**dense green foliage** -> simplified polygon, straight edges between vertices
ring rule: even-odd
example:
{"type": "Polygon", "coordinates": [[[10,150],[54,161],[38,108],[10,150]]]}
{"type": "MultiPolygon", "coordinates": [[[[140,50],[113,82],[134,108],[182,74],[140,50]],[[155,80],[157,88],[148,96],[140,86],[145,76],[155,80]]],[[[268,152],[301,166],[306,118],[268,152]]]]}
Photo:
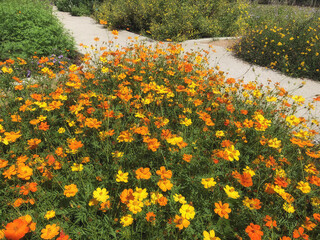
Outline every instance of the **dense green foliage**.
{"type": "Polygon", "coordinates": [[[75,16],[90,15],[93,11],[95,4],[96,4],[103,1],[104,0],[53,0],[59,11],[70,12],[71,14],[75,16]]]}
{"type": "Polygon", "coordinates": [[[148,35],[155,39],[160,40],[171,39],[177,41],[196,38],[224,36],[233,36],[238,34],[244,29],[245,23],[247,5],[245,1],[235,1],[219,0],[209,1],[201,0],[197,1],[187,0],[183,1],[169,0],[106,0],[96,8],[95,15],[96,19],[106,21],[108,27],[116,29],[126,29],[148,35]]]}
{"type": "Polygon", "coordinates": [[[52,12],[52,8],[47,1],[33,0],[4,0],[0,2],[0,60],[17,57],[26,58],[36,53],[39,56],[49,55],[54,54],[59,55],[61,54],[74,55],[74,43],[72,39],[65,31],[62,26],[52,12]]]}
{"type": "Polygon", "coordinates": [[[289,75],[297,77],[307,77],[315,79],[320,79],[320,45],[319,41],[320,35],[320,13],[315,9],[287,7],[285,6],[261,6],[255,8],[248,22],[250,26],[249,30],[235,49],[238,56],[247,61],[271,68],[279,70],[289,75]]]}

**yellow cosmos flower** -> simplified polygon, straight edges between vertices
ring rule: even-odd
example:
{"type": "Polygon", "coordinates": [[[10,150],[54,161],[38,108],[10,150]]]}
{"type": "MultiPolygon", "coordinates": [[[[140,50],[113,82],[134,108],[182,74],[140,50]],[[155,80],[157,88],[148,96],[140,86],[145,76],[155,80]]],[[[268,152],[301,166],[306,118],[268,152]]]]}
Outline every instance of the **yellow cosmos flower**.
{"type": "Polygon", "coordinates": [[[79,172],[83,170],[83,164],[81,164],[73,163],[73,166],[71,166],[71,170],[74,171],[75,171],[79,172]]]}
{"type": "Polygon", "coordinates": [[[120,170],[119,170],[116,177],[116,181],[119,182],[123,182],[127,183],[128,181],[128,172],[125,172],[125,173],[120,170]]]}
{"type": "Polygon", "coordinates": [[[283,204],[283,208],[286,212],[291,213],[295,212],[295,210],[293,206],[291,206],[293,205],[286,202],[283,204]]]}
{"type": "Polygon", "coordinates": [[[184,119],[180,121],[180,124],[187,126],[190,126],[192,123],[191,119],[185,118],[184,119]]]}
{"type": "Polygon", "coordinates": [[[271,138],[268,142],[268,146],[273,148],[277,148],[276,149],[281,147],[281,140],[279,140],[276,138],[272,139],[271,138]]]}
{"type": "Polygon", "coordinates": [[[62,134],[63,133],[66,131],[65,128],[62,127],[58,129],[58,133],[62,134]]]}
{"type": "Polygon", "coordinates": [[[251,176],[251,177],[255,175],[255,173],[249,166],[245,166],[247,167],[243,169],[244,171],[245,172],[250,174],[251,176]]]}
{"type": "Polygon", "coordinates": [[[216,134],[215,132],[216,137],[221,138],[219,137],[224,137],[225,135],[226,134],[222,131],[216,131],[216,134]]]}
{"type": "Polygon", "coordinates": [[[183,138],[181,137],[175,137],[171,138],[168,138],[166,139],[168,143],[172,144],[173,145],[177,145],[175,144],[179,143],[183,141],[183,138]]]}
{"type": "Polygon", "coordinates": [[[214,178],[203,178],[201,181],[201,182],[204,186],[205,188],[209,188],[215,186],[217,182],[215,182],[214,178]]]}
{"type": "Polygon", "coordinates": [[[230,146],[225,149],[225,153],[227,154],[228,158],[229,161],[233,161],[234,159],[238,161],[239,161],[240,152],[234,148],[234,145],[232,145],[230,146]]]}
{"type": "Polygon", "coordinates": [[[240,196],[238,192],[236,191],[235,191],[234,187],[232,187],[228,185],[226,185],[224,189],[225,193],[229,196],[228,197],[235,199],[239,198],[240,196]]]}
{"type": "Polygon", "coordinates": [[[182,204],[186,204],[188,202],[184,199],[186,198],[180,194],[176,194],[172,197],[175,199],[173,200],[182,204]]]}
{"type": "Polygon", "coordinates": [[[133,222],[133,220],[132,215],[128,214],[128,215],[122,217],[120,221],[120,222],[123,226],[124,227],[131,225],[133,222]]]}
{"type": "Polygon", "coordinates": [[[11,68],[9,68],[5,66],[1,68],[1,69],[3,73],[7,73],[11,74],[13,71],[13,69],[11,68]]]}
{"type": "Polygon", "coordinates": [[[300,190],[304,193],[309,193],[311,190],[311,188],[308,182],[306,182],[300,181],[297,186],[296,188],[300,190]]]}
{"type": "Polygon", "coordinates": [[[203,232],[203,236],[204,236],[203,240],[221,240],[220,238],[215,236],[215,231],[213,230],[208,231],[210,232],[205,231],[203,232]]]}
{"type": "Polygon", "coordinates": [[[268,96],[267,98],[266,96],[266,100],[269,102],[273,102],[277,101],[277,98],[276,97],[272,97],[268,96]]]}
{"type": "Polygon", "coordinates": [[[185,205],[182,205],[179,211],[180,212],[182,217],[189,220],[189,219],[193,219],[195,215],[194,207],[188,204],[183,204],[185,205]]]}
{"type": "Polygon", "coordinates": [[[55,217],[55,211],[51,210],[49,212],[48,210],[44,217],[45,218],[48,220],[54,217],[55,217]]]}
{"type": "Polygon", "coordinates": [[[300,119],[293,115],[288,116],[286,117],[286,121],[292,126],[295,126],[299,124],[300,123],[300,119]]]}
{"type": "Polygon", "coordinates": [[[134,198],[140,201],[144,200],[146,197],[147,199],[148,193],[146,188],[144,188],[144,189],[136,187],[136,189],[134,193],[133,194],[134,198]]]}
{"type": "Polygon", "coordinates": [[[109,193],[106,189],[107,188],[97,188],[93,193],[93,197],[97,200],[101,202],[106,202],[109,198],[108,192],[109,193]]]}
{"type": "Polygon", "coordinates": [[[129,209],[133,214],[137,214],[137,213],[142,211],[142,207],[144,206],[144,203],[138,200],[129,200],[129,204],[128,202],[127,206],[129,209]]]}
{"type": "Polygon", "coordinates": [[[41,238],[44,239],[51,239],[55,237],[59,234],[60,227],[55,224],[51,224],[53,225],[46,225],[46,228],[41,230],[41,238]]]}

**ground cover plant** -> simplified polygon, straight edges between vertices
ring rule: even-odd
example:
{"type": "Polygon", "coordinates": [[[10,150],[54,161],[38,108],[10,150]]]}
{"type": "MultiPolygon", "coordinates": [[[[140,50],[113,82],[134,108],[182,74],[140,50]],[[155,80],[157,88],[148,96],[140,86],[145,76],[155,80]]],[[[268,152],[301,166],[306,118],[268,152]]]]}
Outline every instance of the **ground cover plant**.
{"type": "MultiPolygon", "coordinates": [[[[280,86],[263,86],[257,82],[245,83],[239,80],[225,77],[218,69],[209,69],[206,64],[208,52],[184,53],[180,45],[158,43],[154,48],[132,42],[128,47],[120,49],[108,46],[101,46],[99,55],[84,55],[82,66],[71,65],[64,73],[57,76],[56,85],[52,87],[52,81],[45,71],[41,81],[34,83],[20,82],[17,86],[15,79],[16,71],[1,73],[1,80],[8,82],[8,89],[0,100],[0,227],[0,238],[15,239],[251,239],[318,239],[320,232],[320,180],[319,169],[320,147],[312,142],[318,135],[319,121],[295,116],[297,108],[304,104],[305,99],[288,92],[280,86]]],[[[315,97],[307,107],[311,109],[320,99],[315,97]]]]}
{"type": "Polygon", "coordinates": [[[2,0],[0,4],[0,61],[2,61],[19,57],[25,60],[34,55],[40,56],[50,56],[54,54],[58,56],[62,54],[65,56],[73,57],[75,52],[73,39],[68,35],[61,24],[53,14],[52,9],[48,1],[34,0],[29,1],[23,0],[2,0]]]}
{"type": "Polygon", "coordinates": [[[154,38],[152,39],[163,40],[170,39],[176,41],[182,41],[188,39],[202,38],[206,37],[231,36],[239,34],[246,28],[246,24],[245,20],[247,16],[246,9],[248,5],[246,1],[239,0],[235,1],[219,0],[209,1],[201,0],[197,1],[185,0],[176,1],[172,0],[132,0],[128,1],[124,0],[105,0],[103,3],[96,6],[94,14],[95,18],[99,21],[105,22],[107,27],[114,29],[127,29],[154,38]]]}
{"type": "Polygon", "coordinates": [[[319,80],[320,74],[320,68],[319,64],[320,60],[319,52],[320,46],[318,40],[320,36],[320,13],[318,9],[314,8],[307,8],[283,6],[254,6],[251,11],[253,13],[248,20],[249,30],[241,40],[239,44],[235,47],[235,51],[238,56],[246,61],[270,68],[279,70],[288,75],[296,77],[306,77],[319,80]]]}

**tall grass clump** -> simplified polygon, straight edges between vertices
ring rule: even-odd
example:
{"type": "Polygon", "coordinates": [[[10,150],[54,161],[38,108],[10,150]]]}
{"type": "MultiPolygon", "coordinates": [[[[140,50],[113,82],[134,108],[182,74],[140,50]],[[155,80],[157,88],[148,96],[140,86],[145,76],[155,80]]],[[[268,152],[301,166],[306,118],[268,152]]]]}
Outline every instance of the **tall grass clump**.
{"type": "Polygon", "coordinates": [[[0,2],[0,61],[18,57],[26,59],[34,55],[35,54],[39,56],[48,56],[55,54],[58,56],[62,54],[71,56],[74,55],[74,43],[70,35],[66,33],[62,25],[52,13],[52,8],[47,1],[35,0],[4,0],[0,2]]]}
{"type": "Polygon", "coordinates": [[[107,26],[113,29],[126,29],[146,35],[158,40],[163,40],[170,39],[175,41],[179,41],[188,39],[209,37],[226,36],[233,36],[241,33],[246,26],[245,20],[247,16],[246,8],[248,7],[247,1],[239,0],[231,0],[233,1],[221,0],[208,1],[202,0],[196,1],[188,0],[184,1],[166,0],[132,0],[128,1],[124,0],[106,0],[96,7],[95,16],[98,21],[106,22],[107,26]]]}
{"type": "Polygon", "coordinates": [[[291,76],[298,77],[306,77],[318,80],[320,79],[320,68],[319,64],[320,60],[320,45],[319,41],[320,35],[320,13],[312,8],[308,11],[291,8],[285,6],[279,7],[269,8],[269,14],[259,14],[259,8],[257,13],[251,16],[249,24],[251,27],[247,34],[241,40],[239,44],[235,48],[237,55],[247,61],[273,69],[276,69],[291,76]]]}
{"type": "MultiPolygon", "coordinates": [[[[121,49],[102,47],[101,53],[95,56],[85,55],[81,67],[72,64],[64,74],[59,75],[57,84],[53,87],[45,71],[41,82],[14,84],[12,79],[17,73],[13,71],[0,75],[1,80],[11,81],[10,90],[0,98],[0,227],[0,238],[15,239],[228,239],[297,239],[301,236],[305,239],[317,239],[320,233],[320,147],[312,142],[319,135],[315,129],[320,126],[317,119],[295,116],[297,109],[303,106],[305,99],[288,92],[279,86],[263,86],[256,82],[245,83],[240,80],[225,77],[222,72],[207,67],[207,52],[184,53],[180,45],[162,44],[151,47],[134,42],[121,49]]],[[[315,98],[310,104],[315,104],[320,98],[315,98]]]]}

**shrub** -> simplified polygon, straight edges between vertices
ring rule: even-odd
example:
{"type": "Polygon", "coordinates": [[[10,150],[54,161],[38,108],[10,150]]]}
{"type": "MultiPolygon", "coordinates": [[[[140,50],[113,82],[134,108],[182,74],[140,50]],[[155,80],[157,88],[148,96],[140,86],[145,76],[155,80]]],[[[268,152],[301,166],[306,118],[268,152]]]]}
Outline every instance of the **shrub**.
{"type": "Polygon", "coordinates": [[[94,10],[93,8],[95,4],[99,3],[97,2],[102,2],[102,0],[53,0],[55,5],[57,6],[58,10],[71,13],[71,15],[76,16],[90,15],[94,10]]]}
{"type": "Polygon", "coordinates": [[[256,19],[259,15],[258,13],[252,20],[257,19],[258,24],[253,26],[245,36],[241,40],[238,46],[235,47],[236,54],[247,61],[271,68],[279,70],[284,73],[296,77],[306,77],[318,80],[320,76],[320,69],[319,64],[320,58],[319,53],[320,45],[318,40],[320,36],[320,14],[315,13],[302,16],[292,11],[290,12],[287,7],[279,7],[278,11],[275,9],[272,10],[278,13],[278,17],[272,19],[268,18],[256,19]]]}
{"type": "Polygon", "coordinates": [[[106,21],[108,27],[116,29],[129,29],[133,31],[148,35],[158,40],[171,39],[175,41],[197,38],[223,36],[231,36],[239,34],[245,28],[246,8],[247,6],[246,1],[241,0],[237,1],[217,0],[213,1],[194,1],[188,0],[184,1],[162,0],[158,1],[152,0],[132,0],[128,1],[122,0],[117,1],[111,0],[107,0],[96,7],[95,16],[97,20],[106,21]]]}
{"type": "Polygon", "coordinates": [[[23,58],[27,58],[35,54],[42,56],[54,54],[58,55],[62,54],[72,56],[74,55],[74,43],[70,35],[67,34],[61,24],[53,14],[51,6],[46,1],[34,0],[29,1],[23,0],[5,0],[0,2],[0,60],[4,60],[17,57],[23,58]]]}
{"type": "MultiPolygon", "coordinates": [[[[46,82],[47,76],[44,70],[43,82],[13,86],[8,95],[1,99],[0,146],[1,200],[0,204],[2,235],[12,236],[12,229],[18,229],[20,239],[24,236],[28,239],[50,239],[57,236],[75,239],[189,239],[199,239],[214,234],[222,239],[262,239],[276,239],[301,235],[315,240],[320,233],[319,162],[320,148],[312,143],[317,134],[308,124],[308,119],[295,117],[296,110],[305,100],[300,96],[293,95],[277,85],[264,87],[256,82],[245,83],[231,78],[226,79],[222,72],[207,68],[206,62],[207,52],[183,53],[180,45],[159,45],[152,49],[134,42],[128,47],[114,51],[105,48],[96,58],[86,55],[83,59],[84,67],[70,66],[65,74],[61,75],[55,88],[46,82]],[[92,67],[90,59],[98,59],[92,67]]],[[[6,71],[0,77],[10,79],[17,73],[6,71]]],[[[320,125],[315,119],[312,124],[320,125]]]]}

